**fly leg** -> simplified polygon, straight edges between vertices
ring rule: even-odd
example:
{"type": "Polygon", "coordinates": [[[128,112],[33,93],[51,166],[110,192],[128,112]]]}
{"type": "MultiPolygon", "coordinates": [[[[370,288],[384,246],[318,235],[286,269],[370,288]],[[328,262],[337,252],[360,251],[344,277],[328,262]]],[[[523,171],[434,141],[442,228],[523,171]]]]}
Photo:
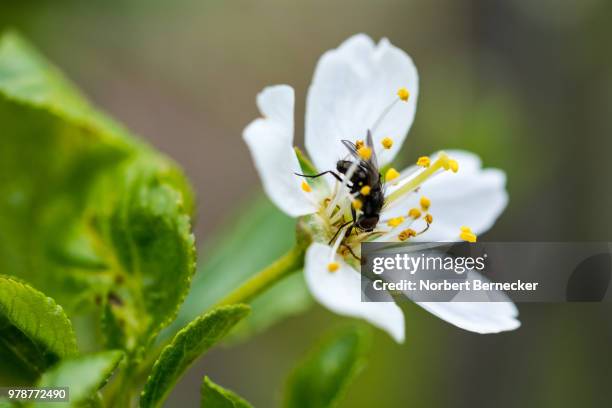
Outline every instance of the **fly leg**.
{"type": "Polygon", "coordinates": [[[315,175],[308,175],[296,173],[293,174],[303,177],[312,178],[317,178],[322,176],[326,174],[330,174],[340,182],[342,182],[343,181],[341,177],[333,171],[329,170],[315,175]]]}
{"type": "MultiPolygon", "coordinates": [[[[334,235],[330,240],[327,245],[331,245],[332,243],[336,238],[342,229],[353,222],[354,221],[348,221],[340,226],[334,235]]],[[[344,237],[340,238],[343,239],[344,237]]],[[[351,227],[352,229],[352,226],[351,227]]],[[[346,237],[346,234],[345,235],[346,237]]]]}
{"type": "Polygon", "coordinates": [[[356,225],[357,219],[355,208],[351,207],[352,221],[353,224],[350,226],[346,234],[347,238],[351,234],[356,225]]]}
{"type": "Polygon", "coordinates": [[[353,257],[357,260],[361,262],[361,258],[359,257],[355,254],[350,246],[346,244],[342,244],[341,246],[346,248],[353,257]]]}

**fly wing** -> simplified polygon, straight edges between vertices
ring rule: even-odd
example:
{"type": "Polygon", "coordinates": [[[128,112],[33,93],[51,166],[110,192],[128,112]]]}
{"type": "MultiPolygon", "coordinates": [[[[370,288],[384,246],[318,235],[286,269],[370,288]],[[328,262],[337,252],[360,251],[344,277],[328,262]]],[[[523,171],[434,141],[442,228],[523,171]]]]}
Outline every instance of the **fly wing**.
{"type": "Polygon", "coordinates": [[[341,140],[342,143],[347,149],[353,157],[359,160],[361,160],[356,148],[355,144],[348,140],[341,140]]]}
{"type": "Polygon", "coordinates": [[[374,146],[373,141],[372,135],[370,130],[368,130],[366,140],[367,146],[371,149],[372,153],[371,158],[370,156],[369,162],[374,171],[378,172],[378,164],[374,146]]]}
{"type": "Polygon", "coordinates": [[[366,140],[367,146],[371,149],[372,153],[370,159],[366,163],[368,164],[368,168],[371,174],[370,175],[372,179],[372,184],[378,184],[380,181],[380,176],[377,158],[375,151],[375,147],[374,147],[372,135],[370,130],[368,130],[366,140]]]}
{"type": "Polygon", "coordinates": [[[356,145],[352,142],[348,140],[342,140],[343,145],[348,149],[350,154],[357,160],[359,161],[361,167],[366,168],[372,180],[372,184],[375,184],[379,182],[379,173],[377,161],[373,144],[373,140],[370,131],[368,131],[366,142],[368,147],[372,150],[372,154],[369,160],[363,160],[359,154],[357,150],[356,145]]]}
{"type": "Polygon", "coordinates": [[[373,139],[369,130],[366,141],[367,145],[371,149],[372,153],[370,159],[366,161],[362,159],[357,150],[356,145],[352,142],[348,140],[343,140],[341,141],[343,144],[354,158],[360,161],[367,166],[369,170],[376,172],[378,171],[378,165],[373,144],[373,139]]]}

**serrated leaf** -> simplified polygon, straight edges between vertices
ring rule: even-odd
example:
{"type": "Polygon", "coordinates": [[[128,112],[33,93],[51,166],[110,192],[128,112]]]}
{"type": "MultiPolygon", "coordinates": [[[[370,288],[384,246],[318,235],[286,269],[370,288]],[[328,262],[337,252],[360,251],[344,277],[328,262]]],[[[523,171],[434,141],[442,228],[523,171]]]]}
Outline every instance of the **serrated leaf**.
{"type": "MultiPolygon", "coordinates": [[[[3,346],[3,352],[8,352],[21,361],[35,374],[40,373],[60,359],[74,355],[78,352],[75,337],[71,323],[60,306],[52,299],[23,282],[7,276],[0,275],[0,341],[3,346]]],[[[9,370],[12,368],[2,365],[3,369],[9,370]]]]}
{"type": "Polygon", "coordinates": [[[184,209],[181,193],[175,187],[172,178],[177,176],[170,167],[158,158],[147,156],[128,163],[119,169],[121,179],[108,179],[108,184],[103,182],[99,191],[101,198],[105,197],[108,205],[97,207],[98,217],[103,221],[96,224],[94,228],[105,241],[109,243],[116,285],[109,295],[106,305],[104,322],[109,339],[108,346],[136,349],[130,346],[139,339],[138,344],[143,345],[173,319],[178,306],[189,289],[190,277],[195,268],[194,240],[190,228],[190,220],[184,209]]]}
{"type": "MultiPolygon", "coordinates": [[[[69,387],[69,403],[57,403],[51,404],[55,407],[71,407],[80,406],[94,396],[97,391],[105,384],[119,363],[123,356],[122,351],[112,350],[77,357],[64,360],[44,374],[37,384],[37,387],[69,387]]],[[[47,407],[49,402],[40,402],[34,405],[36,407],[47,407]]]]}
{"type": "Polygon", "coordinates": [[[368,343],[368,333],[358,329],[350,329],[334,335],[312,350],[308,355],[294,370],[289,378],[285,389],[284,406],[288,408],[327,408],[336,406],[354,377],[358,374],[365,364],[364,353],[368,343]]]}
{"type": "Polygon", "coordinates": [[[253,406],[233,392],[222,387],[214,383],[206,376],[205,376],[202,383],[201,390],[201,408],[251,408],[253,406]]]}
{"type": "MultiPolygon", "coordinates": [[[[228,229],[221,232],[203,246],[198,264],[198,271],[194,277],[190,291],[175,320],[162,337],[167,337],[214,304],[260,270],[270,264],[289,250],[295,243],[295,220],[282,213],[266,198],[258,195],[248,200],[248,205],[236,210],[228,229]]],[[[253,302],[251,315],[236,328],[241,339],[265,329],[281,319],[305,311],[313,304],[302,277],[291,276],[279,284],[283,287],[283,291],[274,287],[257,297],[253,302]]],[[[302,275],[300,270],[292,275],[302,275]]]]}
{"type": "Polygon", "coordinates": [[[141,395],[140,406],[144,408],[160,406],[163,402],[174,385],[190,364],[226,335],[235,325],[249,313],[250,306],[239,304],[219,307],[204,315],[197,318],[177,333],[170,344],[164,348],[154,365],[141,395]]]}
{"type": "Polygon", "coordinates": [[[0,167],[0,270],[23,278],[44,289],[72,314],[91,312],[98,306],[105,309],[105,333],[109,334],[107,345],[128,350],[135,361],[161,329],[173,319],[188,288],[195,266],[194,242],[190,227],[190,216],[193,209],[192,192],[183,174],[174,163],[131,136],[127,131],[93,108],[87,101],[61,74],[20,37],[9,33],[0,42],[0,167]]]}

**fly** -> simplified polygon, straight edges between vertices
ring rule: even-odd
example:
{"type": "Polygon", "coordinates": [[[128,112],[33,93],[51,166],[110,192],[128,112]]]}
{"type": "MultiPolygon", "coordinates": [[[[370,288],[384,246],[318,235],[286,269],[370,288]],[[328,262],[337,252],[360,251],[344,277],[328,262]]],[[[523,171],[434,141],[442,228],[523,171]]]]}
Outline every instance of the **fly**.
{"type": "MultiPolygon", "coordinates": [[[[372,151],[370,156],[366,161],[359,152],[360,146],[347,140],[341,140],[352,156],[351,160],[342,159],[336,162],[336,171],[329,170],[315,175],[309,175],[297,174],[304,177],[315,178],[328,174],[334,176],[338,181],[343,182],[343,178],[338,173],[345,176],[352,170],[347,186],[351,194],[360,205],[360,215],[355,208],[351,207],[352,220],[339,227],[338,232],[344,227],[351,224],[345,236],[349,236],[353,228],[366,232],[370,232],[374,230],[380,219],[380,213],[384,204],[384,197],[382,177],[379,171],[371,134],[369,130],[366,139],[366,145],[372,151]]],[[[334,235],[331,241],[335,239],[334,235]]]]}

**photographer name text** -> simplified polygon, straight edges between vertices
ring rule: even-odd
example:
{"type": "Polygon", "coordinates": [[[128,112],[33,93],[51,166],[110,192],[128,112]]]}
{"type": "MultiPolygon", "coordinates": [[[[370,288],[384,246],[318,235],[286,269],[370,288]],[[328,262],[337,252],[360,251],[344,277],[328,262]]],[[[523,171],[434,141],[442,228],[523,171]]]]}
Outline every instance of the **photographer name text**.
{"type": "Polygon", "coordinates": [[[378,291],[474,291],[536,291],[540,282],[526,282],[519,280],[511,282],[493,282],[475,279],[473,280],[460,282],[448,280],[431,280],[425,279],[417,281],[406,280],[402,280],[395,282],[387,282],[381,279],[377,279],[372,282],[373,288],[378,291]]]}

